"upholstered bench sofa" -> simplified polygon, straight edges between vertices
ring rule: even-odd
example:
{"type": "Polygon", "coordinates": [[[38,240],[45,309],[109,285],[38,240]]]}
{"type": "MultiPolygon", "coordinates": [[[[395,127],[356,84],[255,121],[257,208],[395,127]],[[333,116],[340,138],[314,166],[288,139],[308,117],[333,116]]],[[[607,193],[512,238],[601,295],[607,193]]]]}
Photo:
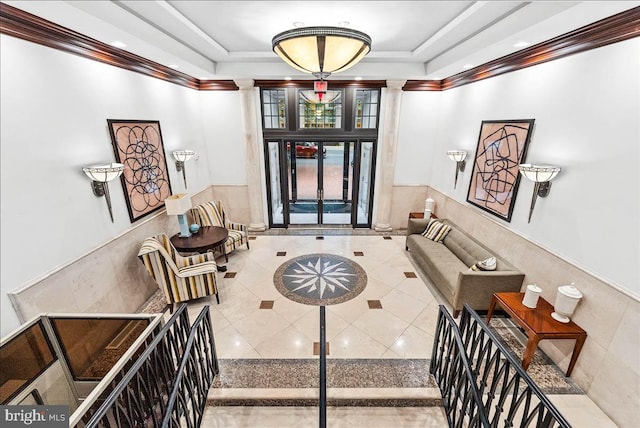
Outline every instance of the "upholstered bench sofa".
{"type": "Polygon", "coordinates": [[[415,262],[452,306],[453,314],[456,318],[466,302],[474,310],[488,310],[493,293],[498,292],[516,292],[521,290],[524,274],[477,241],[452,222],[446,219],[437,220],[450,228],[441,243],[423,236],[430,219],[409,219],[406,240],[406,247],[415,262]],[[495,270],[474,270],[479,262],[495,257],[495,270]]]}

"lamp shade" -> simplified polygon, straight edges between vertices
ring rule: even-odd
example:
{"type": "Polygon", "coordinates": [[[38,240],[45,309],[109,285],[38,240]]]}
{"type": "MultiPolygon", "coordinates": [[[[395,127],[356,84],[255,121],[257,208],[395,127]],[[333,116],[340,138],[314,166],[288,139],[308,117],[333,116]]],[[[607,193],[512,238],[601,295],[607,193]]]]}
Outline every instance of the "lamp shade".
{"type": "Polygon", "coordinates": [[[180,151],[175,151],[172,153],[176,161],[180,161],[185,162],[189,160],[195,155],[195,151],[191,150],[178,150],[180,151]]]}
{"type": "Polygon", "coordinates": [[[549,166],[545,166],[529,164],[519,164],[519,170],[522,175],[528,179],[535,182],[546,182],[551,180],[556,177],[559,172],[561,171],[561,167],[549,166]]]}
{"type": "Polygon", "coordinates": [[[185,213],[192,208],[192,204],[190,196],[187,194],[177,194],[168,197],[164,200],[167,215],[180,215],[185,213]]]}
{"type": "Polygon", "coordinates": [[[339,27],[306,27],[293,29],[277,34],[272,40],[273,51],[283,60],[291,66],[305,73],[310,73],[323,78],[333,73],[344,71],[356,64],[371,50],[371,39],[367,34],[351,29],[339,27]]]}
{"type": "Polygon", "coordinates": [[[105,183],[113,180],[121,175],[124,169],[124,165],[120,163],[110,163],[110,164],[95,166],[88,167],[84,167],[82,170],[91,180],[105,183]]]}
{"type": "Polygon", "coordinates": [[[455,161],[458,162],[464,161],[467,155],[467,151],[459,150],[450,150],[446,152],[448,153],[447,154],[450,159],[455,161]]]}

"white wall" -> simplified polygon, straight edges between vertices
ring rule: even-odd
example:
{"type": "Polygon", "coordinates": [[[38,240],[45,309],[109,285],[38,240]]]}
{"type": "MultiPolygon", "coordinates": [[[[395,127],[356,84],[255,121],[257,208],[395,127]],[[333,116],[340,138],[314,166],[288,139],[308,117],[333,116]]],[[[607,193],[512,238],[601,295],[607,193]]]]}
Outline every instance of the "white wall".
{"type": "Polygon", "coordinates": [[[563,170],[553,183],[550,195],[543,199],[539,198],[530,225],[526,222],[534,183],[522,179],[510,224],[486,214],[516,232],[637,298],[640,294],[639,260],[640,212],[639,173],[640,119],[640,38],[629,40],[439,93],[404,93],[396,184],[420,183],[429,185],[465,204],[481,120],[536,119],[526,161],[561,166],[563,170]],[[457,189],[453,189],[454,163],[446,157],[446,151],[455,148],[466,149],[469,153],[466,170],[459,179],[457,189]],[[423,163],[422,169],[416,166],[418,159],[423,163]],[[429,119],[436,116],[436,125],[429,119]]]}
{"type": "Polygon", "coordinates": [[[246,149],[244,140],[239,91],[205,91],[199,93],[201,100],[202,120],[204,132],[204,139],[208,147],[208,163],[210,167],[210,180],[211,184],[228,185],[247,185],[246,166],[246,149]]]}
{"type": "Polygon", "coordinates": [[[131,228],[120,180],[114,181],[110,187],[115,223],[111,223],[104,198],[97,198],[92,193],[89,181],[81,171],[82,166],[115,161],[106,119],[160,120],[171,183],[174,193],[184,192],[182,178],[176,171],[171,154],[174,149],[189,148],[202,154],[199,160],[187,162],[188,192],[195,193],[210,185],[207,149],[201,119],[200,92],[3,35],[0,39],[2,48],[0,62],[1,124],[1,287],[1,330],[3,335],[18,327],[18,320],[6,293],[36,280],[78,258],[131,228]]]}

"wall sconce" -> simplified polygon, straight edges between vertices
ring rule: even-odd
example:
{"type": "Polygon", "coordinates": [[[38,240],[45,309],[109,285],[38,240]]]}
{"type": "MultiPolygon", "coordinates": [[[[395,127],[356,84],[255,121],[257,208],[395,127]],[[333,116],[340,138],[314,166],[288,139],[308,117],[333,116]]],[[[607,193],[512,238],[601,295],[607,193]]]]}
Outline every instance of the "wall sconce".
{"type": "Polygon", "coordinates": [[[459,150],[451,150],[447,151],[447,155],[451,160],[456,161],[456,168],[454,185],[454,189],[456,188],[458,176],[459,171],[464,171],[466,163],[465,159],[467,155],[467,151],[459,150]]]}
{"type": "Polygon", "coordinates": [[[181,150],[179,151],[173,151],[173,155],[176,161],[176,168],[178,172],[182,171],[183,178],[185,186],[185,190],[187,188],[186,173],[184,163],[189,160],[195,155],[195,151],[191,150],[181,150]]]}
{"type": "Polygon", "coordinates": [[[519,170],[522,175],[535,183],[529,215],[528,222],[529,224],[535,205],[538,196],[542,197],[546,197],[549,193],[551,185],[551,180],[561,171],[561,167],[549,166],[544,166],[529,164],[519,164],[519,170]]]}
{"type": "Polygon", "coordinates": [[[124,169],[124,165],[119,163],[112,163],[104,165],[87,167],[85,167],[81,170],[92,180],[92,187],[94,195],[98,197],[106,196],[105,197],[112,223],[114,222],[112,211],[112,209],[108,187],[108,182],[113,180],[121,175],[124,169]]]}
{"type": "Polygon", "coordinates": [[[167,197],[164,202],[165,202],[166,211],[167,215],[177,215],[180,228],[180,237],[190,237],[191,235],[185,213],[189,211],[192,207],[192,202],[190,196],[187,194],[178,194],[167,197]]]}

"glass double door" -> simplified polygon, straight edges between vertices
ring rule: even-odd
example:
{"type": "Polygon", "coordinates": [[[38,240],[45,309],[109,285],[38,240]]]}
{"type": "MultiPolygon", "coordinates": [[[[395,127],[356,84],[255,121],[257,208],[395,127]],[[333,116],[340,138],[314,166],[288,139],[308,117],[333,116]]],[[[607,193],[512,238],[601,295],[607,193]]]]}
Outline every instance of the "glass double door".
{"type": "Polygon", "coordinates": [[[271,227],[286,227],[290,225],[351,225],[355,227],[370,227],[371,196],[373,175],[373,142],[349,141],[281,141],[266,141],[266,152],[269,189],[270,223],[271,227]],[[352,195],[357,195],[355,202],[352,195]]]}

